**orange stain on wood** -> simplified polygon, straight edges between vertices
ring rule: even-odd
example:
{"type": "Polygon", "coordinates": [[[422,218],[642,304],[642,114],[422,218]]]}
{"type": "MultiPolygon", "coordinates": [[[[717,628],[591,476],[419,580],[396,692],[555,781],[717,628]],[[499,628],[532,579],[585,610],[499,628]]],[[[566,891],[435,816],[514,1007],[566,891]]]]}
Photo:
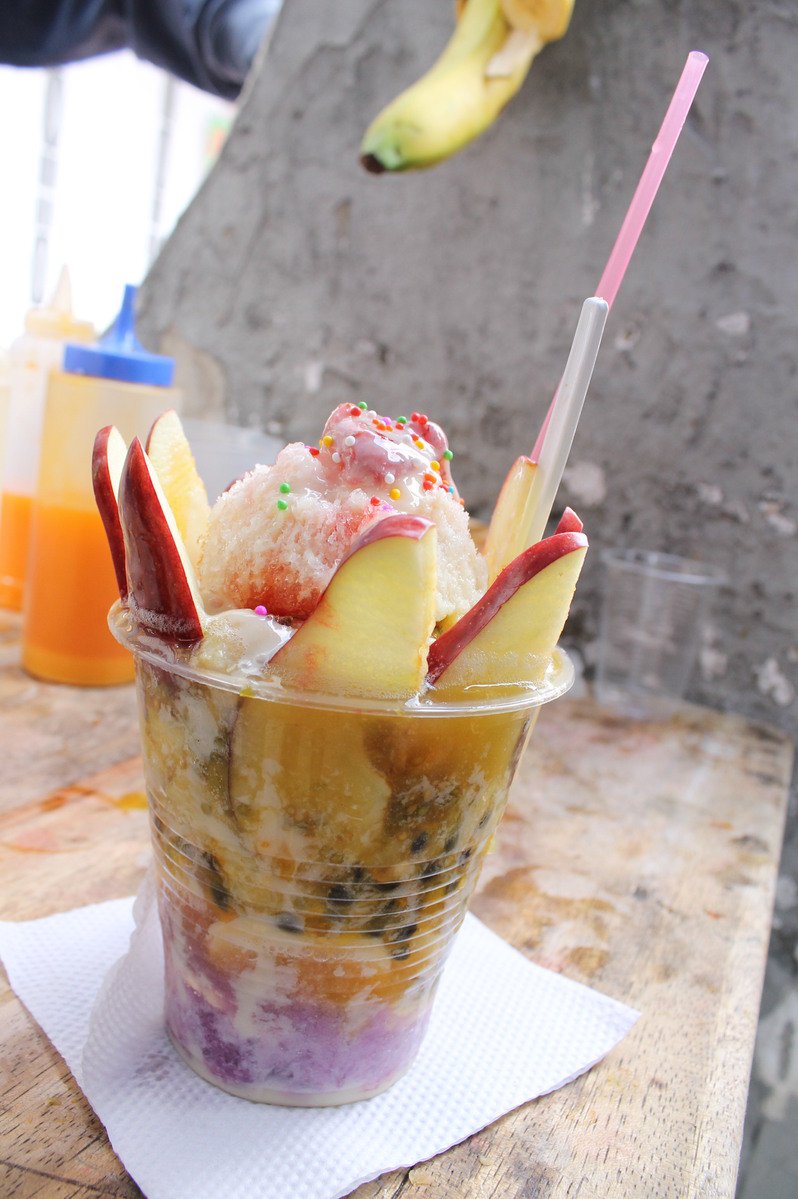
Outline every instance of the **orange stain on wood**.
{"type": "Polygon", "coordinates": [[[147,809],[147,798],[145,793],[140,791],[134,791],[126,793],[116,799],[103,795],[99,795],[98,797],[112,804],[121,810],[126,811],[147,809]]]}
{"type": "Polygon", "coordinates": [[[65,805],[68,801],[68,797],[62,793],[57,793],[48,797],[39,804],[41,811],[47,812],[56,810],[65,805]]]}
{"type": "Polygon", "coordinates": [[[22,835],[21,840],[9,841],[0,841],[0,847],[16,853],[37,854],[69,853],[77,851],[80,847],[75,845],[57,845],[48,832],[30,831],[22,835]]]}
{"type": "Polygon", "coordinates": [[[609,954],[607,950],[595,947],[583,946],[577,946],[567,952],[566,961],[567,965],[576,969],[585,977],[591,978],[605,965],[609,958],[609,954]]]}

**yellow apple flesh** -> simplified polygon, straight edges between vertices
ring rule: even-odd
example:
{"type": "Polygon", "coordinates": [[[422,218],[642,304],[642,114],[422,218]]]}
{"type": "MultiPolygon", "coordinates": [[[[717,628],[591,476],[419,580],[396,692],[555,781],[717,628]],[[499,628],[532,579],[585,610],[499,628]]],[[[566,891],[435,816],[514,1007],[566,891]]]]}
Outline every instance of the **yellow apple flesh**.
{"type": "Polygon", "coordinates": [[[428,645],[433,628],[436,585],[436,530],[432,523],[422,518],[397,512],[368,528],[355,542],[348,556],[341,562],[313,612],[271,660],[268,669],[288,687],[334,695],[409,698],[419,690],[425,676],[428,645]]]}
{"type": "Polygon", "coordinates": [[[535,481],[537,466],[529,457],[521,456],[516,461],[507,474],[498,497],[490,523],[484,551],[488,566],[489,580],[493,581],[510,561],[526,548],[526,534],[528,522],[526,516],[535,481]]]}
{"type": "Polygon", "coordinates": [[[179,530],[193,566],[197,569],[200,544],[208,525],[210,510],[207,492],[198,472],[191,448],[178,415],[174,410],[167,410],[154,422],[147,439],[146,450],[172,510],[179,530]]]}

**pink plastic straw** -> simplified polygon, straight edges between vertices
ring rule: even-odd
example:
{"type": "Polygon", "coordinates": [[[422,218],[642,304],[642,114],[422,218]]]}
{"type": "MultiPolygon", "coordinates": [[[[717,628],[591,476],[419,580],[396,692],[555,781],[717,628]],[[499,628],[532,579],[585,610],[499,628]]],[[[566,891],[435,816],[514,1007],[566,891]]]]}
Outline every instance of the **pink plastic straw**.
{"type": "MultiPolygon", "coordinates": [[[[707,54],[693,50],[689,55],[641,177],[595,293],[599,297],[603,298],[611,308],[622,282],[628,266],[696,94],[708,61],[707,54]]],[[[556,397],[556,392],[531,454],[532,461],[538,461],[556,397]]]]}
{"type": "Polygon", "coordinates": [[[595,293],[606,300],[611,308],[620,287],[635,248],[696,94],[709,58],[701,52],[694,51],[689,54],[681,76],[621,228],[595,293]]]}

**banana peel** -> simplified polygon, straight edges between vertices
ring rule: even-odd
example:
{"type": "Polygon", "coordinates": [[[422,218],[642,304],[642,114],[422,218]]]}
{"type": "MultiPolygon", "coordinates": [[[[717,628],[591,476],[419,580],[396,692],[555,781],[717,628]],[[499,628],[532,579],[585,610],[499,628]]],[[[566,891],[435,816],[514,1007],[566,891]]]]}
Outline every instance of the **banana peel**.
{"type": "Polygon", "coordinates": [[[453,36],[432,68],[381,112],[366,131],[361,147],[361,163],[369,172],[378,173],[430,167],[456,153],[488,128],[520,87],[536,55],[544,45],[563,36],[569,25],[574,0],[458,0],[456,6],[457,22],[453,36]]]}

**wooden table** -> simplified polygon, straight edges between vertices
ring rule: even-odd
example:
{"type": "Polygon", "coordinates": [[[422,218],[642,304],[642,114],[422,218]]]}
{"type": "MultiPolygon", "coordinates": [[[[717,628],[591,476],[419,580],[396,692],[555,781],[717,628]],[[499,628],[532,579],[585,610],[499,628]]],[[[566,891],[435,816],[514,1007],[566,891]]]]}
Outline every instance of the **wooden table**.
{"type": "MultiPolygon", "coordinates": [[[[527,1197],[586,1199],[707,1199],[733,1195],[785,810],[791,751],[783,734],[714,711],[688,707],[667,723],[634,725],[607,716],[588,699],[563,700],[544,711],[516,783],[495,851],[487,863],[474,909],[491,927],[534,960],[615,996],[644,1013],[634,1030],[604,1062],[576,1082],[517,1110],[438,1158],[360,1187],[356,1199],[475,1199],[527,1197]]],[[[0,616],[0,735],[3,764],[0,797],[1,918],[26,919],[134,892],[146,865],[148,840],[132,688],[81,691],[35,683],[18,669],[18,622],[0,616]]],[[[5,1113],[0,1132],[0,1194],[6,1199],[80,1199],[139,1196],[62,1060],[4,983],[0,992],[0,1038],[5,1113]]]]}

